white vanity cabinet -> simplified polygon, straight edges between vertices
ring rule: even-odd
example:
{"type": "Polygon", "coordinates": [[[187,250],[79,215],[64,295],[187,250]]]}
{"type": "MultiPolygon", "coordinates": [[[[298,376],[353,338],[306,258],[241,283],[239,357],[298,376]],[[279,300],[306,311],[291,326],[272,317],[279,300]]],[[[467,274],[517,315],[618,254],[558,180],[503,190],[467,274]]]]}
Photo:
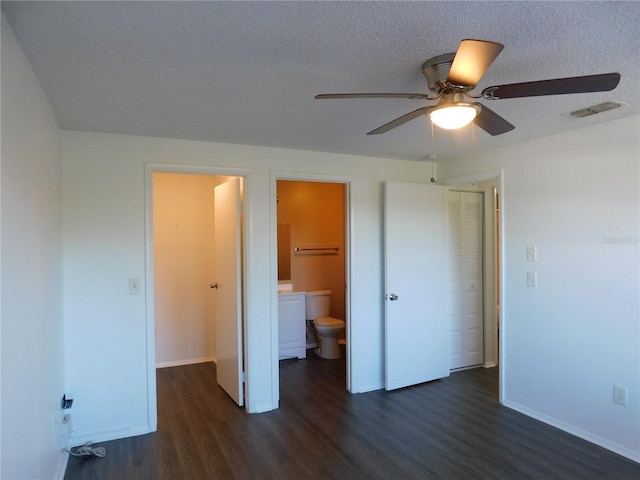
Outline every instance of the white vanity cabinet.
{"type": "Polygon", "coordinates": [[[279,359],[294,358],[296,357],[300,359],[306,358],[306,332],[305,309],[305,292],[282,292],[278,294],[279,348],[279,359]]]}

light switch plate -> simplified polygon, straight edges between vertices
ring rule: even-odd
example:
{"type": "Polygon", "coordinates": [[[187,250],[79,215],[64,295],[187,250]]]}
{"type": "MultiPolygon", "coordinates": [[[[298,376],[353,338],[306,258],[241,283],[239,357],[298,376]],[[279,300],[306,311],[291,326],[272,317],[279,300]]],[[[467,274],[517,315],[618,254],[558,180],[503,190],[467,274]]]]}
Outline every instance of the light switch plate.
{"type": "Polygon", "coordinates": [[[530,262],[536,262],[537,260],[537,250],[536,246],[527,246],[526,253],[527,251],[527,261],[530,262]]]}
{"type": "Polygon", "coordinates": [[[129,295],[136,295],[140,294],[140,280],[137,278],[130,278],[129,281],[129,295]]]}
{"type": "Polygon", "coordinates": [[[527,272],[527,286],[530,287],[537,287],[537,273],[535,272],[527,272]]]}

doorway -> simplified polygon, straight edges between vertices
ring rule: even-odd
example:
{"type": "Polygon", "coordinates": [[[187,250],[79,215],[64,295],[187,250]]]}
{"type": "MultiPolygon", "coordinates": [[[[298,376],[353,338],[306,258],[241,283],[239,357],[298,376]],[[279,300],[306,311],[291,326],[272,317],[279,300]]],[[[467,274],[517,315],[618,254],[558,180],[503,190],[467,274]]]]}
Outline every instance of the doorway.
{"type": "MultiPolygon", "coordinates": [[[[484,324],[477,334],[483,336],[482,346],[483,355],[481,360],[477,359],[467,367],[482,366],[489,368],[498,365],[502,368],[499,361],[500,339],[499,333],[500,323],[500,267],[499,263],[500,255],[501,214],[500,209],[501,173],[492,174],[488,173],[483,175],[478,175],[479,181],[466,177],[448,179],[449,191],[455,192],[462,197],[466,194],[469,198],[477,200],[481,194],[483,199],[481,210],[482,229],[478,224],[473,225],[471,230],[475,230],[475,234],[481,233],[480,248],[473,249],[473,253],[482,257],[472,260],[475,266],[471,271],[478,273],[476,269],[481,268],[480,275],[466,275],[467,281],[472,277],[482,282],[482,292],[474,291],[471,300],[467,300],[475,305],[475,311],[482,314],[484,324]]],[[[447,311],[451,312],[464,307],[464,299],[458,298],[458,304],[455,308],[450,304],[447,311]]],[[[452,369],[458,368],[463,369],[468,366],[463,365],[452,369]]]]}
{"type": "MultiPolygon", "coordinates": [[[[349,320],[348,239],[349,213],[348,202],[349,182],[315,178],[286,178],[277,175],[274,179],[275,207],[272,228],[276,238],[274,253],[277,259],[277,278],[280,289],[290,288],[302,292],[325,290],[331,291],[330,316],[345,321],[345,334],[339,339],[343,353],[346,358],[346,389],[349,383],[349,320]]],[[[308,355],[312,355],[317,345],[317,339],[311,322],[304,321],[304,341],[308,355]]],[[[292,337],[282,333],[281,328],[290,328],[290,323],[278,321],[279,341],[292,337]]],[[[279,354],[278,359],[287,358],[279,354]]],[[[322,360],[329,363],[334,360],[322,360]]]]}
{"type": "MultiPolygon", "coordinates": [[[[160,165],[146,165],[147,219],[147,260],[146,265],[147,319],[147,356],[149,404],[150,419],[157,419],[156,368],[168,367],[214,361],[220,371],[220,353],[217,348],[216,335],[216,319],[220,311],[217,290],[211,287],[216,283],[216,249],[214,192],[222,185],[229,183],[241,184],[245,177],[240,172],[229,169],[160,165]]],[[[245,240],[239,234],[234,241],[238,253],[233,270],[238,270],[238,303],[240,307],[235,319],[239,340],[237,351],[239,371],[235,376],[242,380],[243,336],[242,305],[244,301],[242,247],[245,240]]],[[[238,215],[238,230],[242,229],[243,219],[238,215]]],[[[238,400],[221,385],[238,404],[243,405],[242,399],[238,400]]]]}
{"type": "MultiPolygon", "coordinates": [[[[445,204],[446,187],[421,184],[386,182],[385,215],[385,232],[392,232],[385,239],[385,313],[386,357],[392,361],[385,369],[387,389],[405,386],[449,375],[450,369],[448,353],[455,350],[448,341],[446,315],[444,305],[447,291],[442,280],[447,277],[445,265],[445,231],[446,217],[445,204]],[[428,312],[430,318],[439,318],[426,333],[422,329],[428,324],[427,320],[411,323],[411,312],[428,312]],[[399,315],[411,302],[423,301],[428,294],[432,300],[399,315]],[[429,376],[423,366],[414,371],[405,367],[417,363],[429,365],[435,370],[429,376]],[[428,350],[432,357],[429,361],[424,359],[423,350],[428,350]],[[408,359],[397,364],[398,359],[404,356],[411,359],[413,363],[408,359]],[[415,337],[419,338],[419,344],[407,341],[415,337]],[[427,339],[435,342],[426,346],[427,339]],[[441,369],[434,369],[437,364],[441,365],[441,369]],[[435,272],[436,279],[429,277],[435,272]],[[400,275],[395,275],[399,268],[400,275]]],[[[471,280],[474,308],[470,310],[479,322],[474,333],[480,342],[476,350],[480,353],[466,366],[497,366],[497,276],[494,268],[483,268],[496,265],[496,250],[489,248],[483,250],[482,243],[493,246],[497,238],[496,209],[492,202],[484,202],[489,210],[483,211],[480,201],[487,190],[493,193],[489,198],[498,199],[496,186],[501,184],[499,174],[485,183],[462,178],[447,182],[449,190],[469,191],[468,197],[473,197],[476,223],[470,231],[475,238],[475,262],[471,277],[462,280],[471,280]],[[486,219],[487,228],[483,229],[478,217],[486,219]],[[482,316],[487,319],[496,319],[496,323],[488,320],[482,326],[482,316]]],[[[468,273],[453,268],[455,275],[468,273]]],[[[456,263],[448,259],[451,278],[451,266],[456,263]]],[[[447,240],[451,242],[452,233],[448,231],[447,240]]],[[[463,235],[458,228],[454,233],[458,236],[463,235]]],[[[453,311],[450,303],[447,310],[453,311]]]]}

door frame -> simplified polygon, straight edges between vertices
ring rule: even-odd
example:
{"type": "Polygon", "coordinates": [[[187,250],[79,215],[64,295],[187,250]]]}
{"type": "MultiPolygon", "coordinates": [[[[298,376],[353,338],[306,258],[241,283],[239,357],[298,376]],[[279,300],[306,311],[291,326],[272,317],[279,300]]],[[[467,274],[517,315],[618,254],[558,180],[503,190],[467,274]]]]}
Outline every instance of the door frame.
{"type": "MultiPolygon", "coordinates": [[[[153,174],[157,172],[166,173],[218,176],[241,177],[245,207],[248,200],[248,186],[250,171],[246,169],[173,164],[159,164],[145,163],[145,300],[146,352],[147,374],[147,405],[149,429],[150,433],[157,430],[157,403],[155,321],[154,244],[153,227],[153,174]]],[[[243,356],[245,368],[245,378],[248,374],[247,351],[247,333],[246,310],[247,287],[251,273],[246,267],[250,260],[251,253],[247,248],[251,241],[251,230],[246,228],[249,221],[246,207],[242,220],[242,264],[241,268],[242,284],[243,325],[242,329],[243,341],[243,356]]],[[[249,386],[245,381],[245,410],[249,404],[249,386]]]]}
{"type": "MultiPolygon", "coordinates": [[[[496,191],[498,195],[498,258],[494,258],[492,267],[493,271],[493,285],[497,281],[496,273],[499,279],[498,291],[494,290],[493,301],[497,293],[500,299],[499,311],[496,312],[500,321],[500,334],[497,342],[493,342],[494,346],[492,354],[492,359],[497,360],[499,351],[500,359],[498,363],[499,373],[499,402],[504,403],[504,386],[507,357],[507,352],[505,346],[506,331],[508,322],[505,313],[505,274],[504,269],[505,243],[504,230],[505,232],[504,211],[505,200],[504,189],[504,169],[490,171],[446,178],[440,183],[454,190],[464,190],[464,186],[476,181],[496,180],[496,191]],[[499,264],[496,270],[496,260],[499,264]]],[[[487,295],[485,295],[485,334],[486,336],[487,322],[486,309],[487,295]]],[[[492,321],[492,332],[495,338],[498,326],[492,321]]],[[[487,362],[485,357],[485,369],[494,366],[495,362],[487,362]]],[[[488,226],[485,222],[485,231],[488,226]]],[[[486,260],[486,247],[484,256],[486,260]]],[[[483,213],[487,212],[485,207],[483,213]]]]}
{"type": "Polygon", "coordinates": [[[272,376],[272,401],[274,406],[279,404],[279,390],[280,386],[279,375],[278,332],[278,308],[277,285],[278,274],[277,259],[277,180],[318,182],[343,184],[345,188],[345,279],[346,287],[345,297],[346,349],[346,389],[351,392],[352,388],[351,380],[352,376],[352,346],[351,297],[351,283],[353,236],[353,215],[350,198],[355,177],[351,176],[291,172],[287,171],[270,171],[270,241],[271,245],[270,254],[271,284],[270,288],[271,304],[271,314],[272,376]]]}

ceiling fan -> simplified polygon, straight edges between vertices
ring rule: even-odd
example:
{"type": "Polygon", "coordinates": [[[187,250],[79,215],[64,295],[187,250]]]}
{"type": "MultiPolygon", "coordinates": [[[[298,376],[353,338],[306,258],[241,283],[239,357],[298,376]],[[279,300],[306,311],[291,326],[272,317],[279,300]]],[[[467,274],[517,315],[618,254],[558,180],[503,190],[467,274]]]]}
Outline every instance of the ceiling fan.
{"type": "Polygon", "coordinates": [[[367,133],[367,135],[382,134],[422,115],[429,115],[434,124],[446,129],[455,129],[460,128],[474,121],[477,126],[493,136],[504,134],[515,128],[512,124],[484,105],[477,102],[467,102],[464,98],[493,100],[539,96],[606,91],[613,90],[619,84],[620,73],[611,73],[537,81],[491,86],[484,89],[478,94],[471,93],[486,71],[504,48],[502,44],[482,40],[464,39],[456,52],[437,56],[426,61],[421,68],[433,96],[420,93],[411,94],[401,93],[359,93],[325,94],[316,95],[315,99],[374,98],[399,98],[429,100],[440,100],[436,105],[422,107],[397,118],[367,133]]]}

